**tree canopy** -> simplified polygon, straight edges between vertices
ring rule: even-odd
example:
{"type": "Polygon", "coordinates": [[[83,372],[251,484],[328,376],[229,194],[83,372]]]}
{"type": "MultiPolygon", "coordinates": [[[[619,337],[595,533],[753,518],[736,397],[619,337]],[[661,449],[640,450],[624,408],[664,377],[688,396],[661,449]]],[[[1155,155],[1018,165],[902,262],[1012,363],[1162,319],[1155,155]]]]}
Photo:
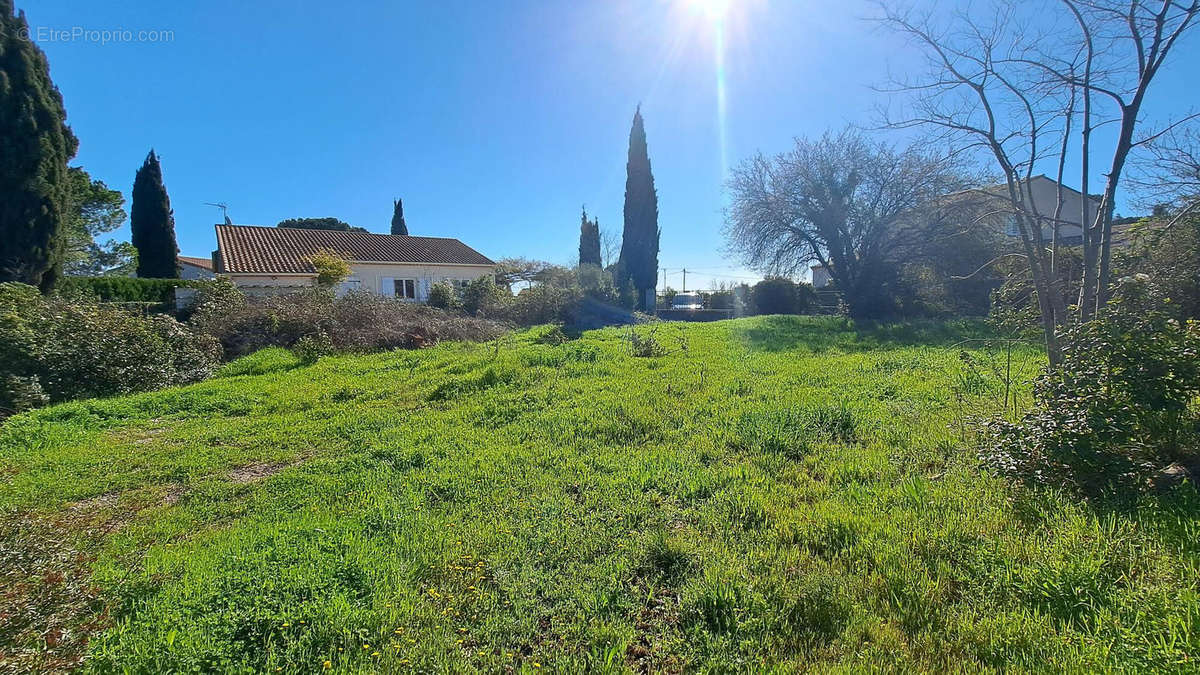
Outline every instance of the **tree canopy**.
{"type": "Polygon", "coordinates": [[[409,233],[404,217],[402,200],[398,198],[394,201],[390,232],[393,235],[408,235],[409,233]]]}
{"type": "Polygon", "coordinates": [[[579,248],[579,266],[593,265],[598,267],[602,265],[601,242],[598,220],[589,220],[585,208],[581,217],[581,228],[579,248]]]}
{"type": "Polygon", "coordinates": [[[132,194],[131,221],[131,241],[137,252],[137,276],[145,278],[179,278],[178,254],[172,209],[163,179],[160,160],[152,148],[143,165],[136,173],[132,194]]]}
{"type": "Polygon", "coordinates": [[[66,113],[60,93],[51,80],[46,56],[29,37],[29,28],[23,12],[15,16],[13,0],[0,0],[0,159],[0,278],[0,282],[16,281],[49,288],[57,277],[63,249],[63,230],[69,195],[67,163],[77,151],[78,141],[66,123],[66,113]]]}
{"type": "Polygon", "coordinates": [[[970,186],[956,161],[915,148],[897,149],[884,143],[873,143],[859,132],[849,128],[837,133],[827,133],[815,140],[797,139],[792,150],[769,158],[759,153],[733,169],[729,184],[731,199],[725,230],[729,250],[744,263],[765,275],[793,277],[802,274],[812,262],[826,267],[854,317],[876,317],[894,312],[894,294],[900,263],[920,255],[935,226],[964,218],[970,200],[947,200],[942,197],[970,186]]]}
{"type": "Polygon", "coordinates": [[[309,229],[362,232],[368,232],[365,228],[353,226],[337,218],[331,217],[324,217],[320,218],[291,218],[280,221],[276,226],[282,228],[309,229]]]}
{"type": "Polygon", "coordinates": [[[658,257],[661,232],[658,225],[658,206],[657,195],[649,157],[644,122],[639,106],[633,119],[629,140],[624,208],[624,226],[621,251],[618,266],[619,286],[631,286],[637,291],[635,305],[641,309],[652,310],[653,304],[647,305],[647,292],[656,288],[658,273],[658,257]]]}
{"type": "Polygon", "coordinates": [[[111,189],[102,181],[94,179],[82,167],[70,167],[69,172],[69,196],[65,227],[65,247],[63,261],[63,273],[74,276],[131,275],[135,272],[136,250],[129,242],[120,242],[110,239],[103,243],[96,242],[96,237],[114,231],[125,222],[127,215],[123,207],[126,200],[120,191],[111,189]]]}

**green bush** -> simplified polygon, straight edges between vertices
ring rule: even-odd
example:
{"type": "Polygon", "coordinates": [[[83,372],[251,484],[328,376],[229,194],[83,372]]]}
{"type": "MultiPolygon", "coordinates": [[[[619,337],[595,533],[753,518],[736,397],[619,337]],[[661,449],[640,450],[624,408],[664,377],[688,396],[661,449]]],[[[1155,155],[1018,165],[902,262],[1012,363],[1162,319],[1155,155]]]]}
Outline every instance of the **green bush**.
{"type": "Polygon", "coordinates": [[[459,300],[457,291],[451,283],[443,280],[431,286],[428,300],[428,304],[432,307],[440,309],[457,309],[461,304],[459,300]]]}
{"type": "Polygon", "coordinates": [[[1060,339],[1063,351],[1063,364],[1048,370],[1035,382],[1035,406],[1017,424],[994,418],[985,427],[984,461],[1004,473],[1035,481],[1071,484],[1088,490],[1105,489],[1117,484],[1132,485],[1167,463],[1184,460],[1195,451],[1199,418],[1195,400],[1200,393],[1200,326],[1186,326],[1153,309],[1153,291],[1144,279],[1125,279],[1115,300],[1099,319],[1068,329],[1060,339]]]}
{"type": "Polygon", "coordinates": [[[84,298],[72,301],[59,297],[43,297],[33,287],[9,283],[0,285],[0,394],[0,406],[10,413],[48,402],[128,393],[193,382],[207,378],[220,362],[220,348],[212,338],[197,334],[167,315],[146,316],[84,298]]]}
{"type": "Polygon", "coordinates": [[[1119,256],[1117,262],[1132,272],[1140,272],[1148,275],[1156,290],[1156,295],[1162,300],[1161,307],[1162,311],[1182,321],[1200,320],[1200,214],[1179,221],[1171,230],[1165,230],[1152,221],[1139,224],[1135,245],[1123,256],[1119,256]]]}
{"type": "Polygon", "coordinates": [[[92,298],[105,302],[133,302],[158,303],[169,307],[173,306],[175,289],[181,287],[192,287],[196,282],[179,279],[155,279],[111,276],[113,277],[66,277],[60,280],[56,287],[57,294],[67,299],[92,298]]]}
{"type": "Polygon", "coordinates": [[[521,291],[516,297],[493,309],[490,317],[510,322],[520,326],[530,326],[548,323],[573,323],[578,316],[582,293],[579,289],[539,285],[521,291]]]}
{"type": "Polygon", "coordinates": [[[468,315],[490,314],[501,308],[505,302],[511,299],[511,293],[503,288],[496,285],[494,278],[490,274],[471,281],[462,292],[462,303],[463,309],[468,315]]]}
{"type": "Polygon", "coordinates": [[[750,293],[750,302],[756,314],[802,314],[808,311],[812,301],[812,287],[807,284],[798,284],[790,279],[782,277],[768,277],[753,286],[750,293]]]}
{"type": "Polygon", "coordinates": [[[321,357],[331,354],[334,350],[333,343],[329,336],[323,332],[302,336],[293,347],[292,351],[299,359],[302,365],[311,365],[317,362],[321,357]]]}

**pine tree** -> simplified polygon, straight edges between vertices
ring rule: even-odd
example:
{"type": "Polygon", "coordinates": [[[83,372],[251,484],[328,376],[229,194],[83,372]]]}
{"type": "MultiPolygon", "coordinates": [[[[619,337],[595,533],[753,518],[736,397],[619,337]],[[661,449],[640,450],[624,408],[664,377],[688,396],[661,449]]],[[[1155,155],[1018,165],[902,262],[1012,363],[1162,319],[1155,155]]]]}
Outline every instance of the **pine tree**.
{"type": "Polygon", "coordinates": [[[581,219],[581,230],[579,248],[579,265],[593,265],[597,267],[601,266],[601,246],[598,220],[589,221],[584,208],[581,219]]]}
{"type": "Polygon", "coordinates": [[[656,288],[660,234],[658,223],[657,196],[648,153],[644,124],[639,105],[634,117],[630,134],[627,165],[627,177],[624,207],[624,229],[618,269],[623,281],[637,291],[636,306],[642,309],[654,309],[646,301],[647,292],[656,288]]]}
{"type": "Polygon", "coordinates": [[[64,229],[69,191],[67,163],[75,154],[79,143],[65,122],[66,114],[61,95],[50,79],[48,63],[44,54],[29,37],[29,29],[23,12],[14,16],[13,0],[0,0],[0,281],[19,281],[49,289],[56,279],[64,244],[64,229]]]}
{"type": "Polygon", "coordinates": [[[138,253],[137,276],[145,278],[179,278],[178,255],[173,216],[167,192],[163,183],[161,166],[158,158],[152,148],[143,165],[136,173],[132,194],[131,219],[131,240],[138,253]]]}
{"type": "Polygon", "coordinates": [[[391,223],[391,229],[390,233],[393,235],[409,235],[408,230],[404,218],[402,200],[397,198],[394,202],[394,208],[391,223]]]}

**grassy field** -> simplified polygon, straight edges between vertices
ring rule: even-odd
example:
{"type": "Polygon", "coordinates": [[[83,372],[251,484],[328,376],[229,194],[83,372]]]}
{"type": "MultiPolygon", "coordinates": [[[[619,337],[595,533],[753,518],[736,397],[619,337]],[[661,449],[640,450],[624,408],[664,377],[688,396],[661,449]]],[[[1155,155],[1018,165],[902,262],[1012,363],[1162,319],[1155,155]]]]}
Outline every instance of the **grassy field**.
{"type": "MultiPolygon", "coordinates": [[[[1200,499],[1190,486],[1172,496],[1101,505],[1008,484],[983,472],[959,434],[961,408],[986,406],[1001,384],[994,374],[965,369],[962,352],[981,364],[997,358],[979,342],[958,343],[979,327],[930,324],[859,329],[836,319],[762,317],[713,324],[661,325],[654,336],[670,354],[635,358],[621,329],[605,329],[562,343],[544,328],[485,344],[445,344],[425,351],[325,358],[307,367],[283,350],[267,350],[230,364],[217,380],[163,392],[62,405],[14,418],[0,429],[0,670],[55,669],[78,664],[99,671],[640,671],[800,669],[1050,670],[1145,669],[1196,671],[1200,645],[1200,499]]],[[[1019,350],[1015,361],[1031,365],[1038,354],[1019,350]]]]}

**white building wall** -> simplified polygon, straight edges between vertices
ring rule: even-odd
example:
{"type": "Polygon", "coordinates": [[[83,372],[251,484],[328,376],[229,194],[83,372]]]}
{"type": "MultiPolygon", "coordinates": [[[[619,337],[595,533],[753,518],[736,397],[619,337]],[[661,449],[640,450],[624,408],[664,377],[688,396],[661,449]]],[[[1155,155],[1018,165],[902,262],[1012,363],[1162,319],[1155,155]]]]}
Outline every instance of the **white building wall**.
{"type": "Polygon", "coordinates": [[[184,261],[180,261],[180,278],[186,280],[203,280],[216,278],[214,274],[211,270],[184,261]]]}
{"type": "Polygon", "coordinates": [[[393,296],[394,280],[410,279],[414,281],[417,301],[427,301],[432,285],[444,280],[457,281],[470,281],[494,273],[494,266],[432,265],[402,265],[367,263],[350,263],[351,274],[347,281],[347,287],[356,286],[361,289],[368,290],[387,296],[393,296]]]}
{"type": "MultiPolygon", "coordinates": [[[[390,297],[394,297],[395,281],[409,279],[414,282],[415,301],[427,302],[432,285],[444,280],[470,281],[494,273],[494,267],[481,265],[418,265],[351,262],[351,274],[338,290],[340,294],[355,289],[369,291],[390,297]]],[[[227,274],[229,278],[248,295],[264,295],[291,292],[313,286],[316,275],[227,274]]]]}
{"type": "Polygon", "coordinates": [[[811,265],[812,283],[814,289],[820,289],[830,284],[832,280],[829,270],[822,265],[811,265]]]}

